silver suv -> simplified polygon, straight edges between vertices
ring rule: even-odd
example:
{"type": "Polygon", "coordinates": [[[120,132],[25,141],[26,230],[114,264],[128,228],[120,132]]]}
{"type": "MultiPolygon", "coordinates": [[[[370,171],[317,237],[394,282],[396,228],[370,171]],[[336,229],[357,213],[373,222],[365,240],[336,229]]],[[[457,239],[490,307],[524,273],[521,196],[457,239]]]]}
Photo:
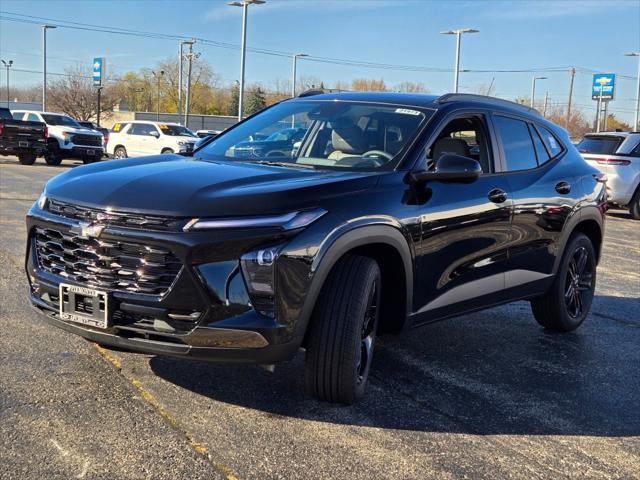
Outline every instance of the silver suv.
{"type": "Polygon", "coordinates": [[[607,187],[609,203],[628,208],[632,217],[636,220],[640,219],[640,132],[603,132],[605,133],[586,134],[576,147],[586,161],[606,174],[608,178],[607,187]]]}

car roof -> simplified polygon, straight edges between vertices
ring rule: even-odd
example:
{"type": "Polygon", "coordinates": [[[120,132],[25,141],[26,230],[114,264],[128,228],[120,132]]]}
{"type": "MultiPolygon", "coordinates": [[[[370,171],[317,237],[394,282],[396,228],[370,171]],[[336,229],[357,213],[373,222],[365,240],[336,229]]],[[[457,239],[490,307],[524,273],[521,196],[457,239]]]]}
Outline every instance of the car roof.
{"type": "Polygon", "coordinates": [[[356,92],[348,91],[323,93],[317,90],[313,90],[302,93],[294,99],[288,101],[320,100],[327,101],[344,101],[382,103],[411,107],[437,109],[447,104],[453,104],[469,106],[480,106],[492,109],[510,110],[519,113],[528,113],[541,117],[540,113],[531,107],[507,100],[488,96],[472,94],[449,93],[442,95],[435,95],[419,93],[389,92],[356,92]]]}
{"type": "Polygon", "coordinates": [[[118,123],[141,124],[162,125],[181,126],[180,124],[173,122],[161,122],[157,121],[137,120],[131,120],[133,121],[120,122],[118,123]]]}
{"type": "Polygon", "coordinates": [[[49,115],[66,116],[72,118],[73,118],[66,114],[58,112],[41,111],[35,110],[14,110],[14,112],[19,113],[33,113],[49,115]]]}
{"type": "Polygon", "coordinates": [[[599,132],[595,133],[595,132],[585,134],[585,137],[604,136],[626,137],[633,135],[640,135],[640,132],[618,132],[615,131],[611,132],[599,132]]]}

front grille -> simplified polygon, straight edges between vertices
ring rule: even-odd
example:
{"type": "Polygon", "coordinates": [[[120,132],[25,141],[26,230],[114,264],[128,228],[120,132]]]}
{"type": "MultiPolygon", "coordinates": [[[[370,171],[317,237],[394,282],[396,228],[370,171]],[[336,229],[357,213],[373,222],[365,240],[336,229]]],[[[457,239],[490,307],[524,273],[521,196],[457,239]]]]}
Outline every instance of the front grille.
{"type": "Polygon", "coordinates": [[[175,218],[120,212],[104,209],[99,209],[64,203],[50,198],[47,203],[47,209],[52,213],[68,218],[87,222],[135,228],[143,228],[146,230],[159,230],[166,231],[179,230],[180,225],[185,221],[175,218]]]}
{"type": "Polygon", "coordinates": [[[85,146],[91,146],[102,147],[102,139],[100,136],[94,135],[79,134],[75,134],[72,138],[72,142],[76,145],[85,146]]]}
{"type": "Polygon", "coordinates": [[[48,272],[96,289],[115,290],[154,295],[161,295],[167,291],[175,279],[181,267],[181,261],[167,249],[130,242],[80,237],[72,232],[48,228],[37,227],[35,237],[36,250],[39,266],[48,272]]]}

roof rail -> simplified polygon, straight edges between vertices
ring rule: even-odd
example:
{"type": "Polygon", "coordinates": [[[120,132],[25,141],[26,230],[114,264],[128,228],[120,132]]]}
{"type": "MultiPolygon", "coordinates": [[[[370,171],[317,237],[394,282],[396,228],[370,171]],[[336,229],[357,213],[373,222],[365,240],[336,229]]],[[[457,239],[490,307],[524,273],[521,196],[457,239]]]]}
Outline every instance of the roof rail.
{"type": "Polygon", "coordinates": [[[516,107],[538,115],[541,115],[539,111],[534,108],[515,102],[494,97],[476,94],[456,93],[449,93],[443,95],[437,99],[435,103],[441,104],[456,101],[482,102],[494,104],[512,108],[516,107]]]}
{"type": "Polygon", "coordinates": [[[347,90],[335,89],[326,89],[316,88],[312,88],[307,90],[306,90],[297,95],[298,98],[306,97],[323,94],[330,93],[338,93],[346,91],[347,90]]]}

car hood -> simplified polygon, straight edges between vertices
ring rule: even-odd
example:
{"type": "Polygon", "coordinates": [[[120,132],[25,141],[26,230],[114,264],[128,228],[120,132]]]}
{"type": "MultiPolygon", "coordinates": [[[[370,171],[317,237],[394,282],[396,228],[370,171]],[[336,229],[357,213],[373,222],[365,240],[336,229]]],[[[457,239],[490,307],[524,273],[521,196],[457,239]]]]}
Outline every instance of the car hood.
{"type": "Polygon", "coordinates": [[[378,174],[367,172],[320,171],[236,162],[222,162],[206,161],[173,155],[157,156],[97,163],[75,168],[50,180],[46,185],[45,193],[48,197],[65,202],[93,207],[169,216],[186,217],[253,215],[285,212],[320,205],[323,199],[344,195],[370,188],[376,183],[378,174]]]}

